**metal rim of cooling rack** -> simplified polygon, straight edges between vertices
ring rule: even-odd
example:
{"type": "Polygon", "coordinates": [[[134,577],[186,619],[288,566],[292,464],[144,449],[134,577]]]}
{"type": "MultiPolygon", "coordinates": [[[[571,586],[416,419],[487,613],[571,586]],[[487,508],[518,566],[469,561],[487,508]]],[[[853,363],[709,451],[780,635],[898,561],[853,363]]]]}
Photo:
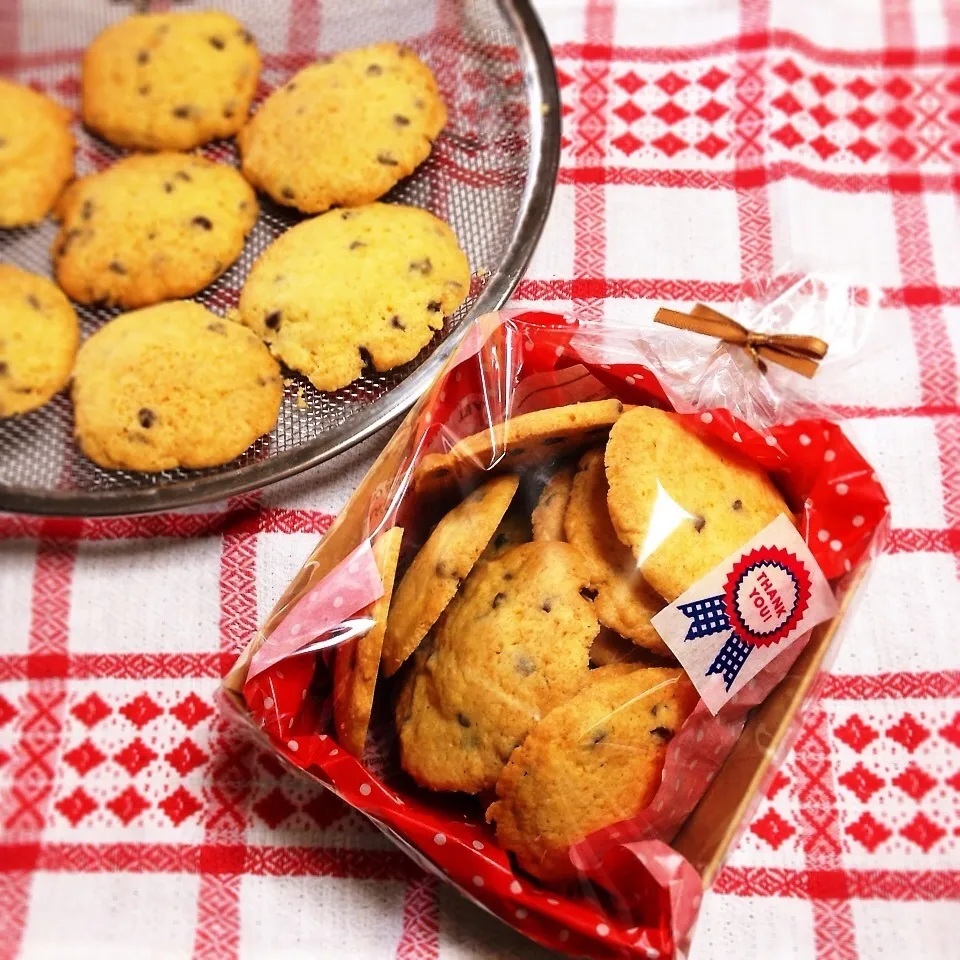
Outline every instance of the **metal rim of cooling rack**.
{"type": "Polygon", "coordinates": [[[226,498],[260,488],[319,465],[351,448],[406,412],[424,392],[463,337],[473,318],[500,308],[512,293],[530,260],[543,229],[553,196],[560,158],[560,101],[553,58],[544,30],[529,0],[496,0],[512,30],[531,93],[530,104],[543,103],[543,111],[531,111],[531,163],[520,206],[521,214],[500,268],[482,292],[468,314],[416,371],[387,393],[348,418],[346,422],[311,441],[268,460],[244,466],[232,472],[145,489],[74,493],[50,491],[40,493],[23,486],[0,486],[0,511],[59,516],[111,516],[163,511],[226,498]]]}

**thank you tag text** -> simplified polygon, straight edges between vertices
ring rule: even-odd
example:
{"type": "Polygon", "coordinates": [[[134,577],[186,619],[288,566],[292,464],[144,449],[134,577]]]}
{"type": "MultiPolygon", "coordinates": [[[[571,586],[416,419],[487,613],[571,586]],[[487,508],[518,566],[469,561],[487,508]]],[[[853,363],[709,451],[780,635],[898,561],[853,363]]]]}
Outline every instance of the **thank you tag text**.
{"type": "Polygon", "coordinates": [[[836,612],[836,602],[832,590],[798,531],[786,516],[781,515],[734,554],[730,556],[652,619],[653,624],[683,667],[713,714],[789,645],[836,612]]]}

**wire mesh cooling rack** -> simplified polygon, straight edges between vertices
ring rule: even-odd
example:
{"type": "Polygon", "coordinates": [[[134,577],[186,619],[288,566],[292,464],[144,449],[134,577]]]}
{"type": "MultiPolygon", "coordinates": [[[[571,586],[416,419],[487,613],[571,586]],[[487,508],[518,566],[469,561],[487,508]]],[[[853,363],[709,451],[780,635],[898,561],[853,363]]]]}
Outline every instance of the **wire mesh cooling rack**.
{"type": "MultiPolygon", "coordinates": [[[[325,0],[319,19],[298,23],[295,2],[260,3],[255,0],[223,0],[215,5],[236,15],[255,34],[264,58],[257,102],[318,54],[391,39],[408,43],[435,71],[450,118],[429,159],[385,199],[426,207],[452,224],[475,272],[469,298],[413,362],[382,374],[371,373],[338,392],[319,392],[303,377],[290,373],[277,426],[234,461],[221,467],[202,471],[172,470],[154,474],[104,470],[87,460],[72,443],[72,408],[65,393],[33,413],[0,421],[0,510],[67,515],[106,515],[170,509],[255,489],[325,461],[365,438],[406,410],[425,389],[462,334],[470,317],[498,308],[512,292],[533,251],[549,209],[559,156],[560,114],[554,68],[548,44],[527,0],[325,0]]],[[[143,6],[111,0],[27,0],[21,6],[16,51],[7,74],[74,108],[78,104],[80,60],[84,46],[105,26],[143,6]]],[[[238,262],[195,298],[218,314],[235,306],[244,280],[257,255],[300,217],[261,198],[261,215],[238,262]]],[[[57,226],[49,219],[35,228],[0,231],[0,259],[51,276],[50,248],[57,226]]],[[[76,124],[78,176],[106,167],[121,153],[76,124]]],[[[88,336],[118,311],[78,307],[83,335],[88,336]]],[[[220,162],[239,163],[233,141],[206,146],[202,153],[220,162]]],[[[176,10],[195,5],[177,2],[176,10]]]]}

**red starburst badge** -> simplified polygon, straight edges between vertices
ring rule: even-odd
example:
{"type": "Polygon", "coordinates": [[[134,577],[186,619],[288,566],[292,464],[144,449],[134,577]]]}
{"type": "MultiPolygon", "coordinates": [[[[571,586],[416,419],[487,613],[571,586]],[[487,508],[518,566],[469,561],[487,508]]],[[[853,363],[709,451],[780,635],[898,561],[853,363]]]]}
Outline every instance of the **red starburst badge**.
{"type": "Polygon", "coordinates": [[[796,554],[777,546],[764,546],[744,554],[734,565],[727,578],[724,588],[724,603],[731,626],[741,639],[758,647],[772,646],[788,636],[802,619],[809,605],[811,586],[811,577],[805,565],[796,554]]]}

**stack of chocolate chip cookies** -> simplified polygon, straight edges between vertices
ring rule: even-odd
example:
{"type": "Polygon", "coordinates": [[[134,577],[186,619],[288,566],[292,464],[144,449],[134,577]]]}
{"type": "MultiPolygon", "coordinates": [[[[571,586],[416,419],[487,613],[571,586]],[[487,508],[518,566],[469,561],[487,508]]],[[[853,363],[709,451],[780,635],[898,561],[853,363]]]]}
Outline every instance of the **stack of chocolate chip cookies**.
{"type": "Polygon", "coordinates": [[[385,371],[413,360],[469,294],[470,267],[451,228],[424,209],[375,202],[426,159],[447,117],[433,73],[412,51],[393,42],[341,53],[301,69],[250,113],[260,82],[261,57],[254,36],[232,16],[215,10],[134,15],[102,31],[84,52],[80,118],[90,131],[129,153],[99,172],[74,180],[71,112],[32,89],[0,79],[0,228],[27,228],[52,213],[61,224],[51,252],[55,282],[0,264],[0,418],[27,414],[70,384],[77,442],[84,454],[103,468],[148,471],[216,466],[231,461],[274,426],[281,407],[284,375],[302,374],[320,391],[344,388],[368,370],[385,371]],[[256,191],[306,216],[261,254],[246,278],[236,310],[221,318],[190,300],[238,261],[260,212],[256,191]],[[125,310],[82,342],[72,303],[125,310]],[[237,137],[240,170],[190,151],[226,137],[237,137]]]}
{"type": "Polygon", "coordinates": [[[376,626],[360,639],[335,648],[334,719],[337,738],[353,754],[363,757],[378,669],[383,680],[395,675],[394,722],[402,769],[425,789],[473,794],[482,803],[499,843],[528,874],[560,886],[577,880],[569,848],[594,831],[634,817],[649,804],[658,788],[669,743],[698,703],[698,694],[650,622],[654,615],[788,508],[767,474],[707,444],[672,414],[609,399],[547,409],[515,417],[419,461],[412,479],[420,507],[461,497],[419,544],[408,544],[406,568],[396,570],[403,532],[398,526],[381,533],[373,544],[386,591],[369,614],[376,626]],[[662,511],[664,490],[676,507],[666,526],[662,511]]]}

